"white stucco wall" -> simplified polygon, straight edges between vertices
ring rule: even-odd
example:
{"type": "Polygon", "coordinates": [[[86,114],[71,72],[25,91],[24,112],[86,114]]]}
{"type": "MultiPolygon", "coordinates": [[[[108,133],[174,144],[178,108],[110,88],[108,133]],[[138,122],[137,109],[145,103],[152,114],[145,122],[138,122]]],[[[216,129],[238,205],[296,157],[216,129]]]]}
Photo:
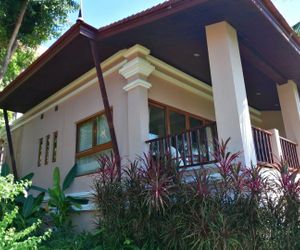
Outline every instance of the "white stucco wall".
{"type": "Polygon", "coordinates": [[[274,128],[278,129],[280,136],[285,137],[286,137],[286,135],[284,127],[282,115],[281,111],[263,111],[262,110],[261,115],[262,120],[261,127],[267,130],[274,129],[274,128]]]}
{"type": "Polygon", "coordinates": [[[170,83],[155,76],[149,76],[149,82],[151,82],[152,86],[149,90],[149,98],[153,100],[173,107],[193,114],[211,120],[215,121],[214,109],[213,102],[189,91],[174,85],[170,83]]]}
{"type": "MultiPolygon", "coordinates": [[[[17,162],[20,167],[20,176],[33,172],[35,173],[34,184],[44,187],[51,187],[53,167],[57,166],[61,169],[62,179],[75,162],[76,140],[76,123],[104,109],[102,103],[98,85],[94,84],[73,97],[58,105],[58,111],[52,109],[44,113],[44,118],[37,117],[12,132],[13,138],[18,138],[14,143],[14,147],[18,149],[16,154],[17,162]],[[57,160],[54,164],[51,159],[52,151],[52,133],[58,130],[58,141],[57,160]],[[45,144],[45,136],[51,134],[49,161],[48,165],[44,166],[45,144]],[[37,167],[38,151],[38,145],[40,137],[44,137],[43,151],[43,159],[41,167],[37,167]],[[21,130],[23,136],[19,136],[21,130]]],[[[125,85],[125,81],[119,74],[115,73],[106,78],[106,85],[110,103],[113,109],[113,116],[119,149],[122,156],[126,157],[128,153],[127,150],[127,99],[126,92],[121,88],[125,85]]],[[[77,177],[74,183],[68,192],[80,192],[90,190],[92,177],[88,175],[86,176],[77,177]]]]}

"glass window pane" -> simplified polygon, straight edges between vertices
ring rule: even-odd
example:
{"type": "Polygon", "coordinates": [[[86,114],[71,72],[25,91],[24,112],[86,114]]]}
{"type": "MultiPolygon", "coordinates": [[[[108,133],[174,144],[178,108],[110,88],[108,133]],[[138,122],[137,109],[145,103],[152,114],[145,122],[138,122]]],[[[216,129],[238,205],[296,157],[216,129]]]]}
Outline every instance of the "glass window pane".
{"type": "Polygon", "coordinates": [[[53,137],[52,150],[52,162],[56,162],[57,154],[57,145],[58,133],[57,131],[53,133],[53,137]]]}
{"type": "Polygon", "coordinates": [[[170,114],[170,129],[171,135],[177,134],[183,132],[185,129],[186,131],[185,115],[175,112],[171,111],[170,114]]]}
{"type": "Polygon", "coordinates": [[[192,117],[189,118],[190,122],[190,127],[191,129],[196,128],[198,128],[202,126],[203,125],[203,121],[192,117]]]}
{"type": "Polygon", "coordinates": [[[78,148],[78,152],[79,152],[92,148],[93,142],[93,121],[90,121],[81,125],[80,125],[79,129],[78,148]]]}
{"type": "Polygon", "coordinates": [[[154,139],[156,138],[165,136],[166,132],[165,121],[165,111],[164,109],[152,106],[149,106],[149,111],[150,115],[149,120],[149,139],[154,139]]]}
{"type": "Polygon", "coordinates": [[[81,158],[76,161],[77,169],[77,176],[80,175],[95,173],[99,167],[99,162],[98,164],[97,158],[101,155],[106,154],[111,155],[112,151],[112,149],[108,149],[92,155],[84,157],[81,158]]]}
{"type": "Polygon", "coordinates": [[[97,126],[97,145],[106,143],[111,141],[110,133],[106,117],[105,115],[102,115],[96,118],[97,126]]]}

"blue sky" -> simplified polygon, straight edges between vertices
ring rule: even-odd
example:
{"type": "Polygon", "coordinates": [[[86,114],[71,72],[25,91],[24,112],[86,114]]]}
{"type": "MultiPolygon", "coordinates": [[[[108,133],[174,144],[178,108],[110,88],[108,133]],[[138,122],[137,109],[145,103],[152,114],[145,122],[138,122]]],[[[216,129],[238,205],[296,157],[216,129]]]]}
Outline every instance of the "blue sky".
{"type": "MultiPolygon", "coordinates": [[[[164,0],[82,0],[83,4],[83,13],[84,21],[93,26],[97,28],[104,26],[109,24],[146,9],[158,4],[164,2],[164,0]]],[[[78,16],[78,12],[69,14],[69,27],[76,22],[78,16]]],[[[53,40],[46,43],[45,46],[48,47],[56,40],[53,40]]],[[[77,0],[79,2],[81,1],[77,0]]]]}
{"type": "Polygon", "coordinates": [[[295,24],[300,21],[300,0],[271,0],[284,17],[291,26],[295,24]]]}
{"type": "MultiPolygon", "coordinates": [[[[165,1],[163,0],[83,0],[83,9],[84,21],[88,23],[97,28],[98,28],[119,20],[133,14],[158,4],[165,1]]],[[[275,5],[286,19],[290,25],[292,25],[300,21],[300,0],[272,0],[275,5]]],[[[69,24],[66,29],[76,22],[77,17],[79,13],[72,13],[69,17],[69,24]]],[[[48,47],[55,41],[52,40],[45,43],[43,47],[48,47]]]]}

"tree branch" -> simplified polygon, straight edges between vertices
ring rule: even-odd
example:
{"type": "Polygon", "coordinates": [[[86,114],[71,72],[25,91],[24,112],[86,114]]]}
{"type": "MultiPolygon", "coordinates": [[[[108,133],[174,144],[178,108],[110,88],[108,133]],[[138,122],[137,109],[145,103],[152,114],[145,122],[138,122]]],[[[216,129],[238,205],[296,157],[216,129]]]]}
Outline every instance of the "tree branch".
{"type": "Polygon", "coordinates": [[[0,82],[1,82],[7,69],[9,63],[16,49],[17,45],[17,36],[19,32],[21,25],[23,21],[24,17],[28,4],[28,0],[24,0],[21,6],[20,12],[16,22],[15,27],[11,36],[8,44],[6,53],[4,58],[1,64],[0,69],[0,82]]]}
{"type": "Polygon", "coordinates": [[[11,57],[13,56],[18,46],[18,40],[15,40],[15,41],[11,50],[10,57],[8,60],[4,60],[2,66],[1,65],[0,76],[0,86],[1,84],[1,83],[6,72],[9,64],[10,62],[11,57]],[[4,73],[1,76],[2,69],[4,73]]]}

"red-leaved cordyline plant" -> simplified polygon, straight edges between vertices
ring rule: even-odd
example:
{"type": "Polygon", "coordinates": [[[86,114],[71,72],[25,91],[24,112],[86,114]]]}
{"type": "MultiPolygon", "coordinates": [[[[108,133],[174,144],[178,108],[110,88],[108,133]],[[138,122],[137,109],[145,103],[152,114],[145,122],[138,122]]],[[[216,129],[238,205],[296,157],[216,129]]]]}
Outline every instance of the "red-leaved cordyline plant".
{"type": "Polygon", "coordinates": [[[225,141],[225,143],[222,139],[220,143],[218,142],[216,142],[216,149],[213,154],[213,156],[217,163],[216,165],[219,173],[224,180],[228,178],[230,173],[231,173],[233,164],[236,163],[237,160],[241,153],[240,152],[234,153],[229,152],[227,151],[229,140],[230,142],[230,138],[225,141]]]}
{"type": "Polygon", "coordinates": [[[248,180],[246,175],[245,175],[247,167],[242,166],[241,162],[237,162],[239,163],[235,163],[231,165],[229,176],[233,192],[237,195],[245,194],[248,190],[247,191],[247,186],[246,184],[248,180]]]}
{"type": "Polygon", "coordinates": [[[300,180],[299,176],[297,179],[297,175],[299,175],[299,172],[295,169],[290,169],[286,163],[282,162],[282,163],[274,165],[279,174],[277,177],[278,183],[277,182],[277,187],[282,191],[284,195],[294,200],[295,201],[300,202],[299,197],[300,199],[300,180]]]}
{"type": "Polygon", "coordinates": [[[277,187],[279,198],[274,202],[273,197],[269,196],[270,184],[262,175],[262,170],[256,166],[246,167],[237,161],[240,153],[231,153],[227,151],[228,140],[217,145],[214,156],[217,162],[215,169],[201,168],[193,172],[194,182],[187,182],[182,176],[184,171],[187,178],[193,174],[187,170],[183,171],[176,171],[176,165],[169,159],[172,157],[161,157],[151,154],[147,155],[123,167],[123,178],[121,182],[117,181],[117,175],[116,164],[113,156],[100,156],[99,161],[100,167],[97,178],[94,184],[95,198],[99,214],[99,223],[106,235],[103,239],[111,238],[112,246],[106,249],[122,249],[125,240],[130,239],[142,249],[286,249],[300,249],[300,224],[299,219],[300,197],[300,181],[296,177],[296,173],[278,165],[278,171],[277,182],[271,180],[277,187]]]}
{"type": "Polygon", "coordinates": [[[149,214],[153,210],[157,212],[164,212],[166,207],[170,200],[172,192],[171,191],[173,184],[172,180],[173,176],[169,175],[170,171],[166,168],[170,166],[162,160],[154,160],[152,156],[144,154],[144,158],[140,158],[142,172],[142,176],[145,187],[144,193],[145,201],[145,205],[147,205],[149,209],[149,214]]]}
{"type": "Polygon", "coordinates": [[[99,168],[97,172],[98,174],[98,178],[100,178],[104,186],[107,183],[112,183],[117,180],[119,176],[118,177],[117,163],[116,159],[113,154],[112,152],[110,155],[108,155],[104,154],[98,157],[97,160],[99,164],[99,168]]]}
{"type": "Polygon", "coordinates": [[[266,178],[263,178],[261,174],[261,168],[259,168],[255,166],[251,166],[251,168],[245,168],[243,169],[245,178],[245,184],[252,197],[254,197],[261,194],[265,191],[266,191],[266,178]]]}
{"type": "Polygon", "coordinates": [[[241,152],[231,153],[227,150],[230,139],[226,140],[227,141],[216,142],[216,149],[213,155],[216,160],[217,170],[221,177],[221,180],[218,184],[218,194],[227,198],[236,199],[247,196],[251,195],[253,197],[259,194],[265,190],[266,186],[266,181],[262,176],[260,170],[257,166],[251,166],[250,168],[241,164],[238,160],[241,152]]]}
{"type": "Polygon", "coordinates": [[[213,156],[216,161],[217,174],[218,172],[221,176],[221,180],[217,184],[216,189],[217,187],[217,194],[223,199],[237,199],[244,191],[244,177],[243,168],[240,162],[237,162],[238,157],[240,156],[240,152],[232,153],[228,151],[228,143],[230,142],[230,138],[225,141],[221,140],[221,142],[216,141],[215,152],[214,150],[213,156]]]}
{"type": "Polygon", "coordinates": [[[134,160],[134,161],[129,163],[129,166],[124,169],[124,172],[125,176],[124,176],[127,180],[135,182],[141,180],[143,173],[144,172],[140,165],[140,160],[134,160]]]}
{"type": "Polygon", "coordinates": [[[195,196],[201,199],[207,198],[207,197],[211,196],[211,180],[209,172],[207,169],[202,169],[199,171],[194,171],[194,181],[191,185],[191,187],[195,196]]]}

